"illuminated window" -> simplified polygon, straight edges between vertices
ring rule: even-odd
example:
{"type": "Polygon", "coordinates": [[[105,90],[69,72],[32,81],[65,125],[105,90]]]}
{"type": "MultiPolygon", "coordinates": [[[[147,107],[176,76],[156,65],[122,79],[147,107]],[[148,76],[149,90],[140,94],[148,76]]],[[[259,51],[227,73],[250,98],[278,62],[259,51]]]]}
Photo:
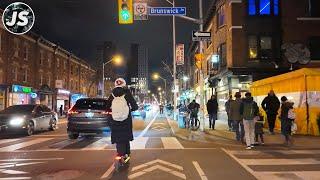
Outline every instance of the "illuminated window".
{"type": "Polygon", "coordinates": [[[225,5],[224,5],[220,6],[220,7],[217,12],[217,18],[218,24],[217,22],[218,27],[220,27],[224,25],[225,23],[225,5]]]}
{"type": "Polygon", "coordinates": [[[251,15],[278,15],[279,13],[279,0],[248,0],[248,14],[251,15]]]}
{"type": "Polygon", "coordinates": [[[221,44],[218,48],[217,51],[217,52],[220,58],[220,62],[219,62],[221,66],[226,66],[227,64],[227,60],[226,43],[221,44]]]}
{"type": "Polygon", "coordinates": [[[249,42],[249,58],[252,59],[258,58],[257,57],[257,40],[256,36],[249,36],[248,40],[249,42]]]}
{"type": "Polygon", "coordinates": [[[250,36],[249,35],[248,40],[249,59],[258,59],[256,58],[265,59],[269,59],[276,55],[273,52],[273,38],[270,36],[250,36]]]}

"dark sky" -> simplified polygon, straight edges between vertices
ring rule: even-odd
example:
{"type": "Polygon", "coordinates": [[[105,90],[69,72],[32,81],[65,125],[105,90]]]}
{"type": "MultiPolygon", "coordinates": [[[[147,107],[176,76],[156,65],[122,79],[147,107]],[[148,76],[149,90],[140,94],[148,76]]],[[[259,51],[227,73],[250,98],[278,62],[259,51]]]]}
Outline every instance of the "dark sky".
{"type": "MultiPolygon", "coordinates": [[[[149,17],[149,21],[136,21],[130,25],[119,25],[117,14],[117,0],[23,0],[20,2],[26,2],[33,9],[36,16],[35,25],[32,30],[49,40],[61,46],[82,58],[86,59],[89,63],[95,60],[95,48],[98,43],[104,41],[112,41],[117,43],[117,49],[128,59],[130,43],[139,43],[149,47],[149,56],[150,72],[151,72],[163,67],[160,65],[161,60],[167,59],[168,63],[172,63],[172,17],[149,17]]],[[[177,43],[182,43],[189,44],[192,30],[197,29],[198,26],[184,20],[177,19],[177,43]]],[[[198,18],[198,0],[176,0],[176,6],[187,6],[187,15],[198,18]]],[[[148,6],[171,6],[164,0],[148,0],[148,6]]],[[[16,1],[10,0],[0,0],[0,8],[4,9],[9,4],[16,1]]],[[[204,5],[204,9],[207,9],[208,5],[211,0],[203,0],[204,5]]]]}

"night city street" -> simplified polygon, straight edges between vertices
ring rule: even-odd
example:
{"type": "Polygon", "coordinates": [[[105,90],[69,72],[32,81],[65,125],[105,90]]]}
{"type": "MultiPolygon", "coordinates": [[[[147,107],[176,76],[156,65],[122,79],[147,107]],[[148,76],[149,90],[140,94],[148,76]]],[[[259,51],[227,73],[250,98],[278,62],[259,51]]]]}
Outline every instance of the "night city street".
{"type": "Polygon", "coordinates": [[[25,179],[48,180],[93,180],[97,179],[134,180],[214,180],[320,180],[320,0],[79,0],[0,0],[0,180],[21,180],[25,179]]]}

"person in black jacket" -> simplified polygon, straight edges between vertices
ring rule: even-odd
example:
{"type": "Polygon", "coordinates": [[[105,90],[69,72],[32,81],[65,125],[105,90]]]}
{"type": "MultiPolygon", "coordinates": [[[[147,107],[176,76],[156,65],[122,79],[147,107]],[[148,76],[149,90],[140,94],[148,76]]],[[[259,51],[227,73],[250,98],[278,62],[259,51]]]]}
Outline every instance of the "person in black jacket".
{"type": "Polygon", "coordinates": [[[207,111],[209,115],[209,128],[212,128],[213,131],[215,128],[215,121],[217,120],[218,104],[217,100],[215,95],[213,95],[212,94],[211,99],[208,100],[207,105],[207,111]]]}
{"type": "Polygon", "coordinates": [[[275,94],[273,90],[270,90],[267,97],[264,98],[261,105],[265,112],[266,112],[267,116],[268,123],[270,134],[274,134],[274,131],[275,123],[279,108],[280,108],[280,102],[278,98],[275,94]]]}
{"type": "Polygon", "coordinates": [[[115,82],[115,87],[112,91],[112,93],[110,96],[109,95],[107,108],[110,109],[114,98],[113,95],[116,97],[124,96],[128,104],[130,110],[129,113],[128,118],[123,121],[117,121],[111,120],[110,126],[111,130],[111,140],[112,144],[116,144],[116,148],[117,150],[118,156],[125,156],[130,157],[130,143],[133,139],[132,124],[132,119],[131,112],[137,110],[138,106],[135,100],[130,91],[126,86],[126,82],[123,78],[118,78],[115,82]]]}

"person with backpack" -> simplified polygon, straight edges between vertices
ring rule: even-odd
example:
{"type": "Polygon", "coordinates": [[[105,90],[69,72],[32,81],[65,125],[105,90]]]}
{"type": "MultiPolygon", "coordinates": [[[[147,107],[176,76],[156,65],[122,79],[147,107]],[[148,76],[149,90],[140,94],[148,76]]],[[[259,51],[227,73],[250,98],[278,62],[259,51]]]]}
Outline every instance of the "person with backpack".
{"type": "Polygon", "coordinates": [[[253,148],[254,147],[255,139],[255,124],[254,119],[258,116],[259,112],[259,108],[257,104],[253,99],[250,92],[248,92],[245,94],[245,98],[244,98],[240,107],[240,114],[241,114],[243,118],[243,122],[245,131],[245,136],[247,148],[248,150],[253,148]]]}
{"type": "Polygon", "coordinates": [[[291,130],[292,125],[296,117],[294,116],[296,116],[293,110],[293,104],[295,103],[288,101],[288,100],[286,96],[282,96],[281,99],[282,104],[281,107],[281,112],[280,116],[281,122],[281,132],[282,134],[285,138],[285,145],[287,145],[288,146],[293,144],[293,142],[291,134],[292,133],[291,130]]]}
{"type": "Polygon", "coordinates": [[[275,123],[279,108],[280,108],[280,102],[278,98],[275,94],[273,90],[270,90],[267,97],[264,98],[261,104],[262,108],[263,108],[267,115],[267,117],[269,129],[270,134],[274,135],[274,131],[275,123]]]}
{"type": "Polygon", "coordinates": [[[125,157],[125,159],[130,159],[130,143],[133,139],[132,124],[132,119],[131,112],[137,110],[138,106],[133,96],[128,88],[126,88],[126,81],[122,78],[118,78],[115,82],[115,87],[112,91],[111,95],[109,96],[108,101],[107,109],[111,108],[112,114],[112,119],[110,124],[111,130],[111,140],[112,144],[116,144],[117,153],[119,157],[125,157]]]}
{"type": "Polygon", "coordinates": [[[227,115],[228,121],[228,125],[229,131],[234,131],[232,120],[233,121],[231,118],[230,113],[230,105],[233,100],[232,95],[229,95],[229,99],[225,102],[225,108],[227,115]]]}
{"type": "Polygon", "coordinates": [[[217,120],[218,104],[217,100],[215,95],[213,95],[212,94],[211,99],[208,100],[207,105],[207,111],[209,115],[209,128],[212,128],[213,131],[215,128],[215,121],[217,120]]]}

